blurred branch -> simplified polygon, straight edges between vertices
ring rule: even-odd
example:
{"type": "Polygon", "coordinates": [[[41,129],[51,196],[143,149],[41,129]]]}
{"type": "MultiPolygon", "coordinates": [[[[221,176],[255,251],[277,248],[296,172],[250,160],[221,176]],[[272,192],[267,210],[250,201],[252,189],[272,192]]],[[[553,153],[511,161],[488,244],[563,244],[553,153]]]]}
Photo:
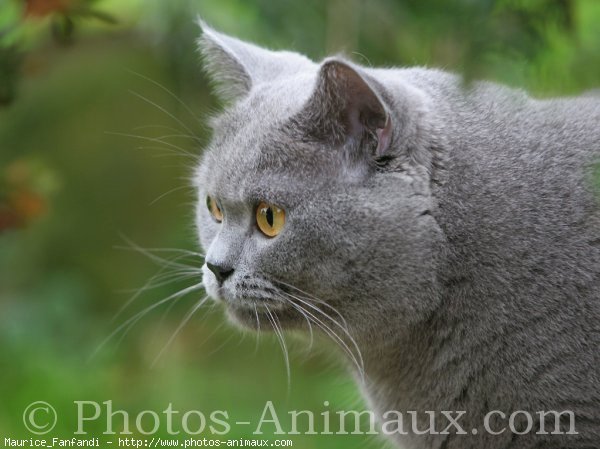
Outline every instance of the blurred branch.
{"type": "Polygon", "coordinates": [[[8,105],[12,102],[15,96],[16,88],[22,60],[22,56],[18,49],[15,46],[5,47],[0,46],[0,106],[8,105]]]}
{"type": "MultiPolygon", "coordinates": [[[[22,74],[22,60],[24,55],[32,49],[25,44],[25,36],[31,33],[31,28],[41,19],[49,18],[51,35],[57,43],[64,45],[72,43],[76,29],[80,24],[80,20],[93,19],[109,24],[116,24],[117,20],[114,16],[99,10],[94,6],[95,0],[5,0],[0,9],[0,106],[11,104],[15,97],[19,78],[22,74]]],[[[44,39],[38,41],[43,43],[44,39]]]]}

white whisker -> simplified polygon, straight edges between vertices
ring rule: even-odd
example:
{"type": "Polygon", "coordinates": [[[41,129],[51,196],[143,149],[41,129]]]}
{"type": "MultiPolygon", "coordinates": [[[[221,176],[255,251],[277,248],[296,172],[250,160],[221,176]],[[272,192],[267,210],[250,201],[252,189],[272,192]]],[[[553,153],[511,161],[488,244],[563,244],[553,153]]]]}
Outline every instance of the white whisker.
{"type": "Polygon", "coordinates": [[[287,377],[288,393],[289,393],[291,386],[291,372],[290,368],[289,355],[287,347],[282,331],[273,314],[269,308],[265,305],[267,311],[267,315],[269,319],[277,337],[283,353],[285,364],[287,377]]]}
{"type": "Polygon", "coordinates": [[[125,329],[125,333],[136,323],[143,317],[158,307],[168,302],[182,297],[192,292],[202,289],[204,284],[199,283],[183,289],[157,302],[132,316],[114,330],[108,337],[104,339],[92,354],[91,359],[117,334],[125,329]]]}
{"type": "Polygon", "coordinates": [[[172,283],[177,281],[194,278],[202,275],[201,270],[175,270],[167,271],[162,267],[156,274],[150,277],[148,281],[141,287],[136,288],[119,290],[118,293],[133,294],[155,289],[172,283]]]}
{"type": "Polygon", "coordinates": [[[172,113],[168,111],[168,110],[149,99],[145,97],[137,92],[132,90],[128,91],[133,95],[155,107],[164,113],[171,118],[180,125],[184,129],[191,134],[195,134],[183,121],[178,118],[172,113]]]}
{"type": "Polygon", "coordinates": [[[171,345],[179,333],[185,326],[193,316],[204,304],[207,300],[209,296],[206,296],[196,303],[186,315],[180,324],[163,347],[154,360],[151,367],[154,367],[163,354],[171,345]]]}
{"type": "Polygon", "coordinates": [[[341,345],[342,349],[350,356],[361,376],[364,380],[364,363],[360,349],[354,338],[349,334],[348,330],[321,310],[295,296],[288,293],[284,293],[292,298],[302,302],[303,304],[308,305],[318,311],[327,318],[334,324],[340,328],[348,338],[356,350],[357,354],[353,352],[345,341],[332,329],[319,318],[309,311],[293,301],[289,302],[298,310],[303,309],[305,313],[312,318],[314,322],[330,336],[341,345]]]}
{"type": "Polygon", "coordinates": [[[200,273],[173,276],[171,273],[157,277],[153,275],[143,286],[137,289],[130,290],[124,292],[133,294],[119,309],[110,321],[113,322],[129,307],[140,297],[142,293],[179,281],[190,279],[198,278],[200,273]],[[165,278],[169,279],[161,282],[156,282],[165,278]]]}
{"type": "Polygon", "coordinates": [[[183,186],[179,186],[172,189],[162,194],[153,200],[149,205],[151,206],[170,194],[184,189],[190,189],[190,186],[184,185],[183,186]]]}
{"type": "MultiPolygon", "coordinates": [[[[234,336],[234,334],[231,334],[218,346],[211,351],[206,354],[206,357],[208,357],[218,352],[219,351],[229,343],[234,336]]],[[[220,325],[219,329],[221,327],[220,325]]]]}
{"type": "Polygon", "coordinates": [[[159,137],[160,139],[175,138],[182,138],[194,140],[197,142],[201,142],[201,141],[198,137],[193,135],[180,133],[175,133],[177,134],[169,134],[163,135],[159,137]]]}
{"type": "MultiPolygon", "coordinates": [[[[191,256],[196,256],[204,259],[204,254],[200,252],[188,250],[188,249],[177,248],[165,247],[155,247],[157,248],[149,247],[143,248],[136,244],[135,248],[125,248],[128,249],[134,249],[141,248],[148,252],[167,252],[167,253],[171,252],[180,253],[191,256]]],[[[131,242],[130,240],[127,241],[131,242]]]]}
{"type": "MultiPolygon", "coordinates": [[[[165,146],[143,145],[139,145],[134,148],[140,150],[145,150],[162,151],[162,153],[153,154],[151,157],[154,158],[159,158],[172,157],[173,155],[186,158],[190,158],[195,161],[198,159],[198,156],[185,150],[166,147],[165,146]]],[[[158,141],[159,143],[168,145],[171,143],[162,141],[158,141]]]]}
{"type": "Polygon", "coordinates": [[[200,120],[186,103],[179,97],[170,90],[160,83],[146,76],[132,70],[127,70],[131,73],[155,85],[167,93],[182,105],[186,110],[196,121],[200,122],[200,120]]]}
{"type": "MultiPolygon", "coordinates": [[[[171,260],[152,254],[153,251],[158,252],[162,250],[173,251],[172,249],[149,249],[141,247],[123,235],[120,237],[130,246],[122,247],[118,246],[115,248],[120,249],[133,250],[143,255],[160,266],[166,266],[176,268],[189,269],[195,267],[175,261],[182,259],[184,256],[178,256],[171,260]]],[[[183,250],[179,251],[189,256],[203,258],[203,255],[189,251],[183,250]]]]}
{"type": "Polygon", "coordinates": [[[133,128],[133,130],[154,129],[163,129],[175,132],[177,133],[182,131],[181,130],[177,128],[171,126],[161,125],[153,124],[155,125],[147,125],[137,126],[133,128]]]}
{"type": "Polygon", "coordinates": [[[302,290],[297,287],[279,280],[275,280],[275,282],[295,290],[301,294],[306,296],[313,301],[326,307],[336,314],[343,322],[345,327],[348,328],[347,322],[341,313],[334,307],[328,303],[302,290]]]}
{"type": "Polygon", "coordinates": [[[259,345],[260,341],[260,337],[261,329],[260,320],[257,307],[255,303],[254,305],[253,303],[256,320],[257,325],[256,334],[256,342],[255,347],[254,354],[257,354],[258,352],[259,345]]]}
{"type": "MultiPolygon", "coordinates": [[[[151,137],[138,135],[127,133],[117,132],[105,131],[106,134],[137,139],[146,141],[154,143],[159,143],[166,146],[171,148],[177,150],[179,154],[184,155],[191,157],[195,160],[199,160],[199,156],[190,152],[183,148],[170,142],[165,141],[158,138],[151,137]]],[[[146,147],[138,147],[143,149],[146,147]]]]}
{"type": "MultiPolygon", "coordinates": [[[[313,330],[312,323],[308,316],[301,307],[300,308],[296,308],[303,316],[307,323],[309,329],[309,333],[310,337],[308,349],[307,351],[310,352],[314,344],[314,334],[313,330]]],[[[283,298],[283,300],[292,304],[292,306],[296,305],[290,302],[289,299],[283,298]]]]}

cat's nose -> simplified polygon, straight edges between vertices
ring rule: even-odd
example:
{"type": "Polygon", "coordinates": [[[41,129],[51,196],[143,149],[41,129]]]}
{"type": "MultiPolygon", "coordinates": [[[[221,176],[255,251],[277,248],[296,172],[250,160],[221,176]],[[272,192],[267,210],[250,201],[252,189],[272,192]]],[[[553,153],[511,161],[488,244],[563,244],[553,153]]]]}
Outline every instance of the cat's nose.
{"type": "Polygon", "coordinates": [[[213,272],[220,285],[233,273],[234,269],[227,266],[217,264],[213,264],[209,262],[206,262],[207,267],[213,272]]]}

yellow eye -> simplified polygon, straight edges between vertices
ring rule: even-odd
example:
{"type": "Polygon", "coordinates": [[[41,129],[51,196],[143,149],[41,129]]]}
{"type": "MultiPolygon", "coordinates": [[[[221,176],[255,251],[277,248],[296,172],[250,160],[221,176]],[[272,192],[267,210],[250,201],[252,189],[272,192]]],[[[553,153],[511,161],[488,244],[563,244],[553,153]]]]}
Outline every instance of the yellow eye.
{"type": "Polygon", "coordinates": [[[218,222],[222,222],[223,218],[223,214],[217,203],[211,196],[207,196],[206,201],[207,207],[214,219],[218,222]]]}
{"type": "Polygon", "coordinates": [[[284,210],[274,205],[269,204],[265,202],[261,202],[256,209],[256,220],[258,228],[260,229],[262,233],[269,237],[276,237],[281,231],[285,224],[285,214],[284,210]]]}

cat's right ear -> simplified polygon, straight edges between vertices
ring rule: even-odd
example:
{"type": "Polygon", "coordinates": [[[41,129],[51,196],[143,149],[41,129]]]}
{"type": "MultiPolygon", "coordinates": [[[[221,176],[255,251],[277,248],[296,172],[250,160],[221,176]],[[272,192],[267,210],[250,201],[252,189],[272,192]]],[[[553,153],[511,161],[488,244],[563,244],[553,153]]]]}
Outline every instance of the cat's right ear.
{"type": "Polygon", "coordinates": [[[307,58],[297,53],[285,51],[271,51],[226,35],[216,31],[199,18],[198,23],[203,33],[198,42],[200,51],[204,61],[204,67],[215,86],[220,97],[227,101],[234,101],[247,95],[253,86],[288,76],[292,76],[302,70],[315,64],[307,58]]]}
{"type": "Polygon", "coordinates": [[[376,87],[374,80],[370,80],[360,68],[347,61],[337,58],[330,58],[322,64],[318,73],[315,89],[311,97],[300,114],[298,121],[306,125],[308,133],[319,139],[330,141],[335,144],[345,143],[349,140],[360,141],[364,139],[370,140],[375,147],[373,156],[379,157],[386,154],[391,142],[392,123],[391,118],[380,91],[376,87]]]}

